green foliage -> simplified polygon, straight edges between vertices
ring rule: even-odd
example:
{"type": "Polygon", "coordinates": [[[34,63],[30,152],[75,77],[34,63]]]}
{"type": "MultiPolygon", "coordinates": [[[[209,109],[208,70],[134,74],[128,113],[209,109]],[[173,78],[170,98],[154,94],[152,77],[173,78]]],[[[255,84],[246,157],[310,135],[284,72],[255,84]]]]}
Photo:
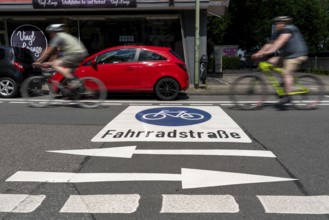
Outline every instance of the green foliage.
{"type": "Polygon", "coordinates": [[[207,46],[208,50],[208,54],[211,54],[212,51],[214,46],[216,45],[220,45],[223,40],[225,34],[225,30],[226,30],[229,24],[229,18],[227,17],[220,17],[222,18],[216,17],[208,17],[207,24],[207,34],[208,44],[207,46]]]}
{"type": "Polygon", "coordinates": [[[294,20],[294,24],[298,26],[304,36],[309,48],[310,52],[329,50],[329,0],[255,0],[230,0],[228,13],[221,19],[209,18],[208,26],[209,46],[212,44],[219,45],[238,45],[245,49],[250,50],[267,42],[271,35],[272,25],[272,19],[277,16],[284,15],[291,16],[294,20]]]}
{"type": "Polygon", "coordinates": [[[238,57],[226,57],[224,56],[222,60],[223,68],[224,69],[239,69],[241,65],[240,60],[240,58],[238,57]]]}

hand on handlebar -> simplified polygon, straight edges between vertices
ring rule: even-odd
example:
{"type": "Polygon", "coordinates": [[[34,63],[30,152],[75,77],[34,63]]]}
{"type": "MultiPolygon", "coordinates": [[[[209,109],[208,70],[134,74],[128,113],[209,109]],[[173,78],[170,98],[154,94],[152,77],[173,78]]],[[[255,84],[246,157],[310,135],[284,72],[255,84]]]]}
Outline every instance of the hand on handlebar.
{"type": "Polygon", "coordinates": [[[262,53],[256,53],[254,54],[250,57],[254,60],[258,60],[264,57],[266,55],[262,53]]]}

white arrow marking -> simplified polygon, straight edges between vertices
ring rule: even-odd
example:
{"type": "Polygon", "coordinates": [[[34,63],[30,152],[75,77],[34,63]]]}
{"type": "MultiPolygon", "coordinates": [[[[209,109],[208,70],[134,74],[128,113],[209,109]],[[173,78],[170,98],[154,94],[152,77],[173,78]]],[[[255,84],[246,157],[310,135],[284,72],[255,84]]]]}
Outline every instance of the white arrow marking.
{"type": "Polygon", "coordinates": [[[96,149],[88,149],[70,150],[66,150],[46,151],[48,152],[68,154],[89,156],[106,157],[110,157],[131,158],[135,154],[140,154],[163,155],[198,155],[219,156],[235,156],[258,157],[268,157],[273,158],[277,157],[270,151],[258,150],[235,150],[201,149],[192,150],[188,149],[163,150],[158,149],[152,150],[140,150],[136,149],[136,146],[127,146],[125,147],[104,148],[96,149]]]}
{"type": "Polygon", "coordinates": [[[75,173],[53,172],[43,172],[21,171],[17,172],[6,180],[8,182],[38,182],[61,183],[78,183],[101,182],[128,181],[182,181],[182,189],[230,185],[271,182],[288,181],[292,181],[297,179],[284,178],[268,176],[248,174],[228,172],[206,170],[182,168],[181,170],[181,174],[172,174],[150,173],[75,173]]]}

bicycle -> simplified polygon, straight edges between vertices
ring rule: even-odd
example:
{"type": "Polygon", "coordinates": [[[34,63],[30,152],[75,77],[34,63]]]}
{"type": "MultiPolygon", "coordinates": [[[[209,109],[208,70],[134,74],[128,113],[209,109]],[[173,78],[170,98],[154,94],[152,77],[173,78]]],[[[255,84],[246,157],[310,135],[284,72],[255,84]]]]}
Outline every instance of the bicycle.
{"type": "MultiPolygon", "coordinates": [[[[236,108],[244,110],[259,109],[262,107],[269,94],[269,90],[266,81],[267,80],[274,90],[274,94],[276,94],[278,98],[280,98],[286,95],[283,85],[281,75],[283,73],[283,69],[275,66],[267,62],[263,61],[264,62],[259,62],[258,66],[261,71],[260,75],[259,73],[244,75],[236,79],[230,86],[230,98],[236,108]]],[[[296,73],[294,77],[294,83],[293,87],[295,89],[288,95],[291,95],[292,99],[291,103],[294,108],[302,110],[318,108],[317,107],[323,96],[324,90],[323,85],[319,78],[314,75],[308,74],[300,74],[296,73]]]]}
{"type": "Polygon", "coordinates": [[[26,99],[30,106],[35,107],[46,107],[52,103],[61,102],[65,102],[65,100],[76,103],[81,107],[88,108],[95,108],[99,106],[106,97],[107,95],[104,84],[100,80],[93,77],[87,77],[79,78],[79,85],[76,86],[76,88],[70,88],[66,79],[65,79],[60,82],[55,80],[53,76],[56,72],[50,68],[42,68],[42,76],[33,76],[26,79],[23,83],[21,87],[21,91],[22,97],[26,99]],[[59,98],[63,100],[57,99],[59,98]]]}
{"type": "Polygon", "coordinates": [[[185,111],[170,111],[164,110],[157,113],[149,113],[142,116],[143,119],[150,120],[159,120],[164,119],[167,117],[175,118],[179,118],[187,120],[200,120],[204,118],[204,116],[200,114],[196,113],[188,113],[185,111]]]}

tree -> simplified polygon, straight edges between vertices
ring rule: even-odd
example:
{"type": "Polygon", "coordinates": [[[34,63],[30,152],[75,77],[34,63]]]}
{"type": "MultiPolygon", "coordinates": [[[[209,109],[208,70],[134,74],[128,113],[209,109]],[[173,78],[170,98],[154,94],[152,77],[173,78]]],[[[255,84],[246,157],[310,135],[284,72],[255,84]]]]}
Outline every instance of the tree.
{"type": "Polygon", "coordinates": [[[298,26],[304,36],[309,48],[310,52],[329,50],[329,0],[243,0],[230,0],[229,10],[226,16],[218,20],[211,18],[208,24],[208,41],[215,44],[224,44],[237,45],[250,51],[256,47],[262,45],[270,38],[272,30],[272,18],[281,15],[286,15],[291,16],[294,20],[294,24],[298,26]]]}

